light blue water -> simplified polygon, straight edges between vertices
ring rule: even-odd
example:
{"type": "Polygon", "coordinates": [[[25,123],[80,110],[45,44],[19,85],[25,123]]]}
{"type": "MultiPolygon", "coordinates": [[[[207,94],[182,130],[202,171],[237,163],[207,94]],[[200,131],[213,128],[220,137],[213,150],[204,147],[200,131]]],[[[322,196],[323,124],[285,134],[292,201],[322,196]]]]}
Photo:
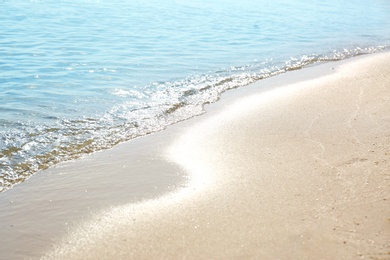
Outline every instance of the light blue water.
{"type": "Polygon", "coordinates": [[[355,55],[380,51],[390,45],[390,0],[365,1],[361,0],[342,1],[296,0],[243,0],[239,1],[223,0],[210,1],[202,0],[150,0],[114,1],[38,0],[24,1],[0,0],[0,191],[22,181],[38,170],[59,162],[78,157],[83,154],[111,147],[119,142],[160,130],[168,125],[203,112],[203,105],[217,100],[220,94],[227,89],[243,86],[256,80],[320,61],[329,61],[347,58],[355,55]]]}

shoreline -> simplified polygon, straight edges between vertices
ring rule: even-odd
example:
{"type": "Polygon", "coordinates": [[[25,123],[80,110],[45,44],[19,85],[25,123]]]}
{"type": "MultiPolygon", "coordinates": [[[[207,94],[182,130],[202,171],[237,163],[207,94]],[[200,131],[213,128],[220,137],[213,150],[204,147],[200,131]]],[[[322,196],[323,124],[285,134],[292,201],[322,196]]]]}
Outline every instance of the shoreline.
{"type": "Polygon", "coordinates": [[[338,62],[326,63],[262,80],[249,86],[224,93],[220,101],[208,106],[205,114],[174,125],[161,132],[139,138],[105,151],[71,162],[64,163],[42,172],[0,195],[3,240],[0,244],[0,257],[39,257],[47,253],[47,258],[60,259],[94,257],[113,258],[162,257],[174,258],[217,257],[312,258],[321,257],[328,259],[334,257],[351,258],[363,256],[385,257],[390,231],[388,220],[390,213],[386,204],[389,192],[388,176],[385,171],[389,169],[389,138],[390,118],[382,111],[389,112],[389,91],[374,77],[382,77],[389,82],[390,72],[378,66],[390,60],[390,52],[385,52],[338,62]],[[367,148],[372,149],[373,145],[384,154],[378,159],[367,148]],[[365,80],[377,92],[368,93],[361,84],[365,80]],[[376,252],[354,252],[358,248],[372,249],[376,252]],[[383,106],[374,103],[378,97],[383,99],[383,106]],[[373,177],[373,171],[379,169],[382,175],[373,177]],[[360,89],[354,89],[350,80],[360,89]],[[376,242],[370,247],[368,240],[376,242]],[[358,206],[370,209],[366,212],[358,206]],[[369,72],[365,66],[374,69],[369,72]]]}

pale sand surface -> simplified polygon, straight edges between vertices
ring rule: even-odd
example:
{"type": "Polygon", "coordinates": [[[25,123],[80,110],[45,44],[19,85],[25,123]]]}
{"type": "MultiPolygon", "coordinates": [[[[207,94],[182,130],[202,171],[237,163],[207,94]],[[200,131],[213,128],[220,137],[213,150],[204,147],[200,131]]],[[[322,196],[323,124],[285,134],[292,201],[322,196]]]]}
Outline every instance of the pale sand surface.
{"type": "Polygon", "coordinates": [[[111,207],[158,197],[181,186],[185,179],[179,167],[167,161],[161,156],[170,139],[170,134],[168,130],[165,134],[160,133],[119,145],[113,149],[88,156],[79,160],[63,163],[52,168],[38,173],[25,182],[14,187],[10,190],[0,194],[0,259],[12,259],[37,258],[53,247],[53,243],[72,229],[77,223],[85,221],[102,210],[111,207]]]}
{"type": "Polygon", "coordinates": [[[98,153],[85,159],[65,164],[36,175],[28,181],[1,195],[0,225],[1,229],[0,258],[23,256],[26,250],[34,257],[44,254],[47,259],[227,259],[360,259],[390,259],[390,53],[381,53],[338,63],[331,63],[285,74],[274,79],[263,80],[251,86],[224,96],[206,115],[178,124],[163,132],[133,141],[106,152],[98,153]],[[27,236],[33,237],[19,244],[14,240],[23,239],[27,236]],[[188,181],[184,181],[185,174],[175,165],[179,165],[188,175],[188,181]],[[64,226],[65,221],[71,222],[69,229],[64,226]],[[38,241],[36,246],[31,246],[31,241],[38,241]],[[132,203],[150,197],[156,198],[132,203]],[[319,73],[325,76],[312,78],[319,73]],[[23,249],[13,250],[18,245],[23,249]],[[32,206],[26,210],[26,203],[32,206]]]}

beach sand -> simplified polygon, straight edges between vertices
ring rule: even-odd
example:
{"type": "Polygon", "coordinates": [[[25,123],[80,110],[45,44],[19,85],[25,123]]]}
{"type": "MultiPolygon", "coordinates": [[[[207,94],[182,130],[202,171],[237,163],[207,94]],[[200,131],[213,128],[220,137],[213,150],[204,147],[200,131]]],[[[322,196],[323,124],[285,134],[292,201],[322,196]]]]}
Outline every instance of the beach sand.
{"type": "Polygon", "coordinates": [[[49,259],[319,259],[390,259],[390,53],[386,52],[307,68],[257,82],[248,87],[228,92],[219,102],[208,107],[205,115],[177,124],[162,132],[134,140],[110,150],[58,166],[38,174],[26,182],[0,195],[1,208],[0,219],[2,234],[0,258],[16,258],[24,255],[49,259]]]}

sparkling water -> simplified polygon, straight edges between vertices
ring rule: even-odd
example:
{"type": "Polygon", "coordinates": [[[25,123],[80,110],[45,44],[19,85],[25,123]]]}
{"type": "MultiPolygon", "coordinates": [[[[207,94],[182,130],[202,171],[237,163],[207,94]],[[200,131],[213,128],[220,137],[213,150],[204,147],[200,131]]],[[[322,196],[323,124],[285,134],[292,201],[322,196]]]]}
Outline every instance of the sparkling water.
{"type": "Polygon", "coordinates": [[[216,101],[222,92],[316,62],[339,60],[361,54],[376,52],[387,48],[390,44],[390,0],[365,1],[361,0],[342,1],[336,0],[323,1],[315,0],[242,0],[238,1],[224,0],[207,1],[203,0],[131,0],[126,1],[100,0],[30,0],[0,0],[0,192],[24,180],[39,170],[59,162],[75,158],[94,151],[109,148],[120,142],[163,129],[168,125],[202,113],[204,104],[216,101]]]}

